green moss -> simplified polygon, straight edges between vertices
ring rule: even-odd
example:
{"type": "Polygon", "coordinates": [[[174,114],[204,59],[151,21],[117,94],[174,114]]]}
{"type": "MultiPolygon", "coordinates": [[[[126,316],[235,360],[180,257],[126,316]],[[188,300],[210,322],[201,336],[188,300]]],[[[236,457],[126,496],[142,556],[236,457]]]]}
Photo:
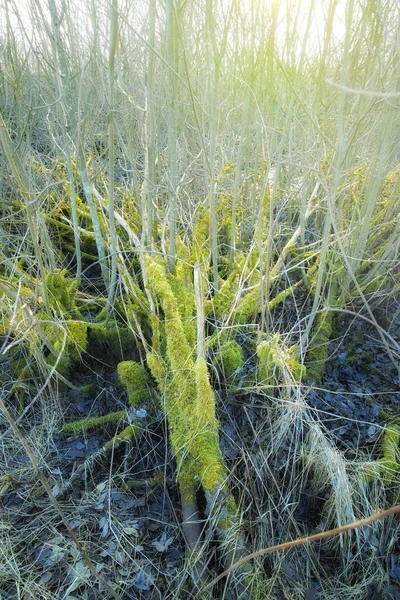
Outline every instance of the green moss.
{"type": "Polygon", "coordinates": [[[381,459],[368,463],[364,466],[363,475],[367,481],[374,479],[380,479],[387,488],[395,483],[398,489],[400,482],[400,452],[399,448],[400,438],[400,426],[391,425],[385,429],[382,441],[382,451],[383,455],[381,459]]]}
{"type": "Polygon", "coordinates": [[[196,493],[200,484],[199,479],[191,460],[188,457],[187,459],[177,464],[177,478],[179,485],[179,490],[181,495],[182,503],[188,506],[196,506],[196,493]]]}
{"type": "Polygon", "coordinates": [[[192,238],[192,245],[189,260],[192,264],[199,262],[200,264],[208,262],[209,252],[209,240],[210,218],[210,212],[201,208],[195,223],[192,238]]]}
{"type": "MultiPolygon", "coordinates": [[[[261,286],[257,285],[244,295],[239,302],[236,312],[235,322],[239,324],[245,324],[251,321],[256,314],[261,312],[262,309],[260,287],[261,286]]],[[[268,309],[271,310],[283,302],[288,296],[293,294],[298,285],[297,283],[283,290],[275,297],[268,302],[268,309]]],[[[271,278],[274,279],[275,275],[271,278]]]]}
{"type": "Polygon", "coordinates": [[[82,353],[86,351],[87,347],[87,324],[82,321],[64,321],[57,322],[50,319],[42,310],[37,316],[38,320],[36,331],[38,337],[32,337],[30,341],[32,354],[33,352],[32,345],[43,344],[50,352],[46,357],[46,361],[48,365],[53,366],[57,363],[57,372],[63,375],[67,375],[72,363],[81,359],[82,353]]]}
{"type": "Polygon", "coordinates": [[[307,367],[309,376],[319,384],[322,382],[323,375],[325,370],[325,366],[328,355],[329,346],[333,331],[333,312],[329,310],[318,313],[315,324],[314,335],[311,341],[310,347],[307,353],[307,367]]]}
{"type": "Polygon", "coordinates": [[[193,436],[190,445],[190,451],[196,464],[196,470],[198,471],[201,483],[204,490],[212,493],[218,486],[222,485],[225,479],[225,472],[219,447],[219,433],[218,422],[216,416],[216,409],[215,396],[210,384],[209,379],[207,365],[204,358],[198,358],[195,365],[196,389],[196,400],[195,409],[193,413],[192,432],[193,436]]]}
{"type": "Polygon", "coordinates": [[[121,443],[125,442],[129,442],[136,437],[140,430],[140,427],[135,423],[129,425],[122,431],[105,444],[104,449],[106,451],[111,450],[115,446],[119,445],[121,443]]]}
{"type": "MultiPolygon", "coordinates": [[[[223,538],[236,530],[238,525],[237,514],[238,511],[235,499],[231,493],[227,493],[225,497],[224,502],[219,505],[217,518],[214,517],[215,525],[219,535],[223,538]]],[[[205,494],[208,501],[212,501],[212,496],[205,494]]]]}
{"type": "Polygon", "coordinates": [[[126,412],[124,411],[119,411],[111,413],[104,416],[87,418],[65,424],[64,425],[61,430],[61,433],[74,435],[82,432],[83,431],[88,431],[96,428],[100,428],[106,425],[111,422],[115,422],[124,419],[126,412]]]}
{"type": "Polygon", "coordinates": [[[275,307],[282,303],[286,298],[287,297],[293,294],[295,290],[298,286],[298,284],[297,283],[283,290],[279,293],[272,299],[270,300],[268,304],[269,310],[271,310],[275,307]]]}
{"type": "Polygon", "coordinates": [[[207,315],[219,319],[227,315],[230,311],[238,291],[240,279],[245,275],[244,268],[245,270],[246,260],[244,256],[237,256],[237,259],[233,267],[231,272],[225,281],[220,286],[218,291],[212,300],[205,301],[205,311],[207,315]]]}
{"type": "Polygon", "coordinates": [[[46,357],[46,361],[45,361],[49,368],[53,368],[57,363],[56,372],[62,376],[67,378],[69,372],[70,364],[67,357],[65,355],[58,358],[52,354],[50,354],[46,357]]]}
{"type": "Polygon", "coordinates": [[[167,277],[171,290],[177,302],[177,305],[184,329],[186,337],[190,346],[194,347],[196,340],[196,322],[195,318],[196,306],[192,286],[189,287],[188,282],[180,279],[176,276],[169,274],[167,277]]]}
{"type": "Polygon", "coordinates": [[[176,276],[177,280],[185,282],[189,287],[192,282],[192,262],[189,248],[187,244],[183,241],[179,234],[176,237],[176,258],[177,258],[175,266],[174,276],[176,276]]]}
{"type": "Polygon", "coordinates": [[[275,385],[276,381],[276,372],[278,365],[276,358],[277,353],[276,350],[276,343],[279,338],[279,333],[270,340],[261,342],[257,347],[257,355],[258,359],[257,370],[257,381],[263,385],[270,386],[275,385]]]}
{"type": "Polygon", "coordinates": [[[291,381],[296,383],[300,383],[305,378],[306,372],[305,366],[301,364],[296,356],[296,346],[288,347],[284,345],[278,332],[268,339],[261,342],[257,347],[257,354],[258,360],[256,380],[262,385],[271,386],[277,385],[291,381]]]}
{"type": "Polygon", "coordinates": [[[383,409],[379,413],[382,418],[383,418],[388,421],[390,425],[398,426],[400,429],[400,415],[394,415],[383,409]]]}
{"type": "Polygon", "coordinates": [[[344,275],[343,269],[341,263],[337,268],[334,263],[331,265],[332,275],[329,284],[326,303],[328,308],[318,313],[315,320],[313,336],[309,345],[306,358],[307,362],[307,369],[309,377],[319,384],[321,384],[325,369],[325,365],[328,357],[329,346],[333,333],[335,312],[329,308],[332,307],[336,308],[342,306],[343,302],[341,295],[341,285],[344,275]]]}
{"type": "Polygon", "coordinates": [[[222,377],[224,378],[226,382],[233,382],[238,371],[243,365],[243,351],[240,345],[234,340],[225,340],[220,346],[215,348],[215,355],[213,363],[222,377]]]}
{"type": "Polygon", "coordinates": [[[138,406],[142,402],[147,399],[149,394],[148,390],[149,378],[145,368],[139,363],[132,361],[125,361],[119,363],[117,368],[119,380],[126,387],[130,404],[134,406],[138,406]]]}
{"type": "Polygon", "coordinates": [[[164,486],[165,482],[165,476],[164,472],[160,471],[161,472],[156,472],[151,479],[151,487],[155,488],[156,487],[160,486],[164,486]]]}
{"type": "MultiPolygon", "coordinates": [[[[145,258],[149,288],[161,304],[164,314],[164,323],[166,342],[165,358],[159,359],[160,347],[154,348],[152,353],[147,355],[147,361],[154,377],[162,385],[161,391],[165,397],[165,406],[170,428],[171,443],[178,467],[178,478],[182,495],[189,499],[194,493],[197,484],[194,478],[197,474],[193,471],[189,454],[190,428],[195,401],[195,389],[194,366],[192,355],[192,350],[187,340],[179,312],[178,303],[171,289],[166,275],[165,268],[148,257],[145,258]],[[164,362],[166,366],[166,373],[162,366],[164,362]],[[163,374],[168,375],[164,380],[163,374]]],[[[155,340],[158,346],[159,342],[156,335],[155,340]]]]}
{"type": "Polygon", "coordinates": [[[253,282],[254,287],[247,292],[240,300],[235,311],[235,323],[242,324],[246,324],[252,321],[255,315],[261,311],[261,307],[260,282],[261,276],[259,272],[257,272],[258,276],[258,282],[253,282]]]}
{"type": "Polygon", "coordinates": [[[151,313],[147,298],[134,282],[130,281],[129,283],[130,293],[133,300],[125,304],[122,308],[126,315],[130,327],[135,333],[139,324],[142,332],[146,339],[151,339],[152,332],[151,321],[151,313]]]}
{"type": "Polygon", "coordinates": [[[165,331],[167,342],[167,358],[172,370],[178,372],[184,369],[189,369],[193,367],[193,361],[191,357],[192,351],[185,333],[180,314],[178,301],[174,295],[166,275],[165,270],[162,266],[147,258],[146,262],[148,281],[150,287],[160,301],[164,312],[165,320],[165,331]]]}
{"type": "Polygon", "coordinates": [[[147,363],[150,370],[160,389],[161,390],[165,390],[167,380],[168,372],[163,360],[160,357],[155,351],[147,352],[146,359],[147,363]]]}
{"type": "Polygon", "coordinates": [[[27,362],[25,358],[19,358],[15,359],[10,360],[10,366],[9,373],[6,375],[11,377],[13,380],[18,379],[22,376],[24,376],[26,373],[27,362]]]}
{"type": "Polygon", "coordinates": [[[146,354],[146,361],[148,366],[161,391],[164,395],[165,392],[168,374],[168,369],[164,359],[162,358],[161,328],[165,336],[165,331],[163,325],[158,317],[152,316],[152,323],[153,332],[152,341],[152,350],[146,354]]]}
{"type": "MultiPolygon", "coordinates": [[[[67,321],[65,325],[67,332],[67,353],[68,359],[75,361],[80,360],[82,354],[87,348],[87,324],[81,321],[67,321]]],[[[61,347],[61,342],[59,339],[54,345],[57,352],[61,347]]]]}
{"type": "MultiPolygon", "coordinates": [[[[108,308],[103,307],[101,311],[97,314],[94,320],[95,323],[102,324],[107,323],[109,320],[109,313],[107,309],[108,308]]],[[[113,321],[113,324],[115,324],[115,321],[113,321]]]]}
{"type": "Polygon", "coordinates": [[[49,301],[56,314],[63,317],[70,316],[78,318],[82,318],[75,304],[75,293],[80,284],[79,280],[67,278],[64,270],[55,269],[52,273],[47,275],[46,280],[46,285],[49,301]]]}
{"type": "Polygon", "coordinates": [[[90,396],[91,395],[96,395],[98,391],[98,386],[97,384],[92,382],[92,383],[84,385],[80,387],[80,392],[81,394],[90,396]]]}
{"type": "MultiPolygon", "coordinates": [[[[53,366],[57,363],[57,371],[61,374],[66,375],[72,362],[80,360],[82,353],[87,349],[87,325],[84,321],[75,303],[75,296],[79,281],[67,278],[65,272],[57,269],[52,273],[46,276],[46,284],[48,300],[48,306],[44,306],[43,299],[39,297],[35,306],[39,307],[36,313],[30,317],[30,331],[28,338],[30,355],[38,357],[38,352],[43,354],[48,365],[53,366]]],[[[20,295],[24,302],[29,303],[31,291],[22,287],[20,295]]],[[[22,313],[17,316],[20,320],[19,327],[26,322],[26,315],[22,313]]],[[[32,286],[37,283],[32,279],[32,286]]]]}
{"type": "MultiPolygon", "coordinates": [[[[93,262],[97,262],[98,260],[98,256],[84,251],[81,248],[81,255],[82,259],[88,261],[93,262]]],[[[75,244],[69,243],[64,240],[62,246],[63,252],[67,251],[75,255],[76,249],[74,245],[75,244]]]]}
{"type": "Polygon", "coordinates": [[[142,478],[130,479],[132,478],[124,479],[123,483],[118,487],[118,491],[122,492],[122,493],[131,491],[132,489],[143,488],[143,486],[148,486],[152,489],[159,487],[164,487],[165,483],[165,478],[163,472],[159,472],[154,474],[151,478],[143,480],[142,478]]]}
{"type": "MultiPolygon", "coordinates": [[[[10,397],[14,397],[15,398],[18,411],[20,413],[22,412],[25,406],[25,398],[27,393],[29,389],[29,384],[31,379],[29,365],[23,360],[24,365],[15,377],[12,378],[15,380],[9,392],[10,397]]],[[[15,361],[19,363],[21,361],[15,361]]]]}
{"type": "Polygon", "coordinates": [[[97,323],[88,324],[88,353],[95,358],[102,360],[110,366],[114,366],[121,361],[135,356],[135,340],[130,328],[127,327],[113,319],[109,319],[108,321],[97,323]]]}
{"type": "MultiPolygon", "coordinates": [[[[395,230],[397,223],[397,218],[392,218],[387,222],[383,222],[379,221],[371,226],[377,225],[378,231],[369,237],[368,244],[369,248],[379,253],[381,252],[387,239],[391,233],[395,230]]],[[[360,266],[360,270],[363,271],[363,265],[369,262],[368,260],[360,266]]],[[[385,215],[379,215],[379,219],[380,219],[385,215]]]]}
{"type": "Polygon", "coordinates": [[[398,427],[391,426],[391,427],[386,428],[384,436],[382,445],[383,455],[385,459],[390,460],[394,462],[398,462],[399,456],[400,430],[398,427]]]}

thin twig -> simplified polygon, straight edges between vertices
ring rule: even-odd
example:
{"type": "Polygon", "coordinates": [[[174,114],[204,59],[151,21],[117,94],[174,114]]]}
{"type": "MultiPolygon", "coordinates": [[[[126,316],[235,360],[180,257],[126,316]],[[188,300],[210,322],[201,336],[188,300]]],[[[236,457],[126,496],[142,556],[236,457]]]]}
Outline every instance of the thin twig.
{"type": "Polygon", "coordinates": [[[216,577],[198,592],[194,598],[196,600],[208,589],[215,585],[217,582],[226,577],[234,570],[253,559],[276,551],[289,549],[295,546],[303,545],[312,542],[317,541],[341,534],[341,533],[365,526],[377,520],[388,517],[400,512],[400,504],[384,511],[381,511],[363,519],[329,530],[299,539],[297,539],[272,546],[266,549],[262,549],[252,553],[242,558],[233,564],[221,574],[216,577]]]}

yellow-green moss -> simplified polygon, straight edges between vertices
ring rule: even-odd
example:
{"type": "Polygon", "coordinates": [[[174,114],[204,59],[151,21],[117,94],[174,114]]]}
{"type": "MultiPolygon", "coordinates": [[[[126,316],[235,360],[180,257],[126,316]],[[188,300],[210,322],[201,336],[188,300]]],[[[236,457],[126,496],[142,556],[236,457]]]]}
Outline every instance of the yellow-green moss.
{"type": "Polygon", "coordinates": [[[161,391],[165,390],[168,373],[166,366],[164,362],[156,352],[152,351],[147,353],[146,358],[147,363],[150,370],[161,391]]]}
{"type": "Polygon", "coordinates": [[[257,272],[258,278],[258,282],[253,282],[254,287],[245,294],[240,300],[238,304],[237,308],[235,312],[235,322],[241,324],[245,324],[251,322],[256,314],[260,312],[261,308],[261,304],[260,285],[260,279],[261,277],[259,272],[257,272]]]}
{"type": "MultiPolygon", "coordinates": [[[[28,338],[30,351],[33,356],[37,354],[38,348],[42,348],[48,365],[53,366],[58,360],[57,369],[60,374],[66,374],[72,361],[80,360],[82,353],[87,349],[87,327],[75,303],[75,296],[79,281],[67,278],[65,272],[57,269],[53,273],[46,275],[46,285],[49,306],[45,307],[42,298],[38,298],[39,309],[31,318],[31,324],[30,334],[28,338]],[[59,356],[62,351],[63,355],[59,356]]],[[[26,317],[21,314],[22,319],[26,317]]]]}
{"type": "Polygon", "coordinates": [[[94,319],[94,322],[98,324],[102,324],[109,321],[109,313],[106,307],[103,307],[94,319]]]}
{"type": "Polygon", "coordinates": [[[198,358],[195,365],[196,389],[196,403],[193,415],[192,432],[193,436],[190,445],[190,451],[195,461],[197,461],[197,468],[202,486],[205,491],[213,492],[217,486],[222,485],[225,479],[225,472],[219,447],[219,433],[218,422],[216,416],[216,409],[215,396],[210,384],[207,365],[204,358],[198,358]]]}
{"type": "Polygon", "coordinates": [[[25,376],[27,366],[27,362],[25,358],[15,358],[10,361],[10,365],[9,372],[6,376],[11,376],[12,379],[15,380],[25,376]]]}
{"type": "Polygon", "coordinates": [[[183,501],[187,503],[194,503],[196,488],[201,484],[205,490],[212,491],[224,482],[224,470],[218,442],[218,425],[215,414],[215,399],[209,382],[207,367],[204,359],[199,359],[195,365],[193,360],[194,346],[190,344],[183,325],[178,301],[173,292],[164,267],[146,256],[146,267],[149,288],[161,306],[164,314],[164,326],[166,341],[165,356],[159,357],[159,340],[155,339],[156,347],[147,357],[148,364],[159,384],[165,399],[165,404],[170,430],[170,437],[173,451],[177,461],[178,479],[183,501]]]}
{"type": "Polygon", "coordinates": [[[75,304],[75,294],[76,290],[79,286],[79,280],[67,278],[64,270],[55,269],[52,273],[47,275],[46,280],[46,285],[49,301],[58,316],[70,316],[78,318],[82,318],[75,304]]]}
{"type": "MultiPolygon", "coordinates": [[[[257,285],[244,295],[238,304],[236,312],[235,322],[239,324],[245,324],[251,321],[254,316],[262,310],[260,289],[260,285],[257,285]]],[[[271,310],[283,302],[288,296],[293,294],[299,283],[295,283],[282,291],[275,297],[268,302],[268,309],[271,310]]],[[[260,278],[258,275],[258,281],[260,278]]]]}
{"type": "MultiPolygon", "coordinates": [[[[81,321],[67,321],[65,325],[67,332],[67,354],[69,358],[74,361],[76,360],[80,360],[82,354],[87,348],[87,324],[81,321]]],[[[55,345],[57,351],[61,346],[61,342],[59,340],[55,345]]]]}
{"type": "Polygon", "coordinates": [[[80,393],[86,395],[96,395],[98,391],[98,387],[97,383],[91,382],[93,383],[86,384],[80,387],[80,393]]]}
{"type": "Polygon", "coordinates": [[[237,259],[233,267],[231,272],[224,282],[220,286],[218,291],[212,300],[207,300],[205,304],[205,311],[208,316],[212,316],[219,319],[227,315],[233,305],[236,296],[238,292],[240,278],[245,274],[244,271],[246,263],[245,257],[241,256],[237,256],[237,259]]]}
{"type": "Polygon", "coordinates": [[[243,366],[243,351],[240,345],[234,340],[227,340],[222,342],[220,346],[216,346],[214,352],[215,356],[213,362],[214,366],[217,368],[220,375],[224,378],[226,382],[233,382],[238,370],[243,366]]]}
{"type": "Polygon", "coordinates": [[[149,377],[144,367],[140,364],[134,361],[125,361],[119,363],[117,367],[118,375],[120,382],[126,387],[130,404],[134,406],[138,406],[142,402],[148,398],[148,391],[149,377]]]}
{"type": "Polygon", "coordinates": [[[163,324],[157,316],[152,316],[151,321],[153,331],[152,340],[152,346],[151,351],[146,354],[146,361],[148,366],[161,391],[164,395],[165,392],[168,374],[168,370],[165,361],[162,357],[161,328],[165,338],[165,330],[163,324]]]}
{"type": "Polygon", "coordinates": [[[179,490],[181,495],[182,503],[187,506],[196,506],[196,493],[199,488],[200,482],[193,462],[188,456],[186,459],[179,462],[177,462],[177,478],[179,485],[179,490]]]}
{"type": "Polygon", "coordinates": [[[186,337],[190,346],[194,347],[196,340],[196,322],[195,318],[196,306],[192,285],[190,288],[188,282],[180,279],[176,276],[169,274],[167,277],[171,290],[176,299],[178,308],[180,314],[186,337]]]}
{"type": "Polygon", "coordinates": [[[276,385],[287,382],[289,380],[299,384],[305,378],[306,372],[305,366],[301,364],[296,356],[296,346],[288,347],[284,345],[279,334],[277,333],[262,342],[257,346],[257,355],[258,359],[257,370],[257,380],[259,384],[270,386],[276,385]]]}
{"type": "Polygon", "coordinates": [[[382,444],[383,456],[385,459],[395,463],[398,463],[400,457],[399,453],[400,433],[400,427],[389,426],[391,427],[386,428],[382,444]]]}
{"type": "Polygon", "coordinates": [[[154,473],[154,474],[151,479],[150,483],[151,487],[164,486],[165,482],[165,473],[162,471],[161,471],[154,473]]]}
{"type": "MultiPolygon", "coordinates": [[[[166,275],[165,268],[148,257],[145,257],[149,288],[160,303],[164,313],[164,323],[166,342],[165,356],[162,360],[166,365],[168,377],[161,391],[165,397],[165,404],[170,430],[170,438],[174,454],[177,460],[178,476],[181,492],[188,499],[194,495],[196,473],[193,471],[189,454],[189,444],[191,437],[191,420],[195,403],[195,388],[194,365],[192,357],[192,350],[187,340],[179,312],[178,303],[171,289],[166,275]]],[[[158,348],[147,357],[147,361],[156,380],[161,384],[163,379],[163,371],[158,354],[158,348]]]]}
{"type": "Polygon", "coordinates": [[[96,428],[103,427],[110,422],[114,422],[122,420],[125,417],[126,413],[125,411],[117,411],[100,417],[96,417],[86,418],[76,421],[64,424],[61,430],[61,432],[65,434],[69,434],[73,435],[81,433],[83,431],[88,431],[96,428]]]}
{"type": "Polygon", "coordinates": [[[398,487],[400,483],[400,451],[399,447],[400,439],[400,426],[391,425],[385,429],[382,441],[382,458],[366,464],[363,470],[363,474],[369,482],[372,478],[381,480],[384,485],[388,487],[395,483],[398,487]]]}
{"type": "Polygon", "coordinates": [[[315,324],[314,335],[311,341],[310,347],[307,353],[307,369],[310,378],[314,380],[319,384],[321,383],[324,374],[326,361],[328,357],[329,346],[333,331],[333,312],[329,310],[318,313],[315,324]]]}
{"type": "Polygon", "coordinates": [[[389,425],[391,425],[396,426],[400,428],[400,415],[395,415],[383,409],[381,409],[379,413],[380,417],[381,417],[387,421],[388,421],[389,425]]]}
{"type": "MultiPolygon", "coordinates": [[[[84,251],[81,248],[81,255],[82,259],[87,261],[94,262],[98,261],[98,256],[84,251]]],[[[77,251],[75,247],[72,243],[69,243],[64,240],[63,243],[63,250],[69,252],[73,254],[77,251]]]]}
{"type": "MultiPolygon", "coordinates": [[[[237,515],[238,511],[237,505],[234,496],[230,493],[228,489],[223,490],[223,494],[224,492],[223,501],[218,504],[218,513],[213,516],[213,521],[217,530],[219,535],[225,538],[226,534],[231,534],[237,531],[238,523],[237,515]]],[[[211,500],[210,505],[212,507],[212,494],[206,493],[207,502],[211,500]]]]}
{"type": "Polygon", "coordinates": [[[107,321],[88,324],[88,351],[90,355],[106,362],[109,366],[113,366],[122,360],[129,358],[135,355],[135,340],[130,328],[111,318],[107,321]]]}
{"type": "MultiPolygon", "coordinates": [[[[38,353],[43,354],[48,364],[52,366],[58,361],[58,372],[65,374],[72,361],[79,360],[87,347],[87,326],[75,304],[76,289],[80,283],[76,280],[66,278],[65,271],[56,270],[46,276],[46,284],[48,300],[48,306],[44,306],[43,298],[39,297],[35,298],[33,291],[28,288],[22,287],[19,291],[18,295],[21,302],[21,310],[14,310],[13,317],[13,325],[16,331],[28,329],[27,341],[30,354],[37,357],[38,353]],[[59,357],[61,350],[64,354],[59,357]]],[[[4,285],[4,281],[0,279],[0,289],[7,298],[15,302],[17,298],[12,285],[4,285]]],[[[23,272],[24,279],[33,286],[37,287],[37,282],[23,272]]]]}
{"type": "Polygon", "coordinates": [[[268,386],[275,385],[277,379],[276,374],[279,362],[277,364],[276,355],[277,354],[275,338],[279,339],[279,333],[270,340],[261,342],[257,347],[257,355],[258,359],[257,370],[257,380],[260,384],[268,386]]]}
{"type": "Polygon", "coordinates": [[[167,340],[167,358],[172,370],[177,373],[178,377],[179,372],[193,367],[192,350],[186,337],[180,314],[178,301],[174,295],[166,275],[165,269],[160,265],[146,257],[146,262],[148,281],[150,287],[160,301],[165,317],[165,332],[167,340]]]}
{"type": "Polygon", "coordinates": [[[40,311],[37,315],[37,326],[35,331],[36,335],[32,336],[30,340],[31,353],[34,354],[33,345],[42,344],[51,352],[46,357],[46,361],[51,367],[57,363],[57,371],[63,375],[67,374],[72,362],[80,360],[83,352],[87,350],[87,324],[82,321],[64,321],[57,322],[52,320],[44,311],[40,311]]]}
{"type": "Polygon", "coordinates": [[[147,485],[152,489],[159,487],[163,487],[165,484],[165,477],[163,472],[156,472],[150,479],[144,480],[140,478],[134,479],[129,478],[124,480],[124,482],[118,487],[118,491],[122,493],[129,492],[133,488],[141,488],[145,485],[147,485]]]}
{"type": "Polygon", "coordinates": [[[104,449],[106,451],[111,450],[115,446],[123,442],[128,442],[135,438],[140,430],[138,424],[134,423],[129,425],[122,431],[105,444],[104,449]]]}
{"type": "Polygon", "coordinates": [[[195,223],[192,238],[192,244],[190,256],[190,262],[193,264],[198,261],[200,264],[208,262],[209,253],[209,240],[210,218],[210,212],[201,208],[195,223]]]}
{"type": "Polygon", "coordinates": [[[25,406],[25,397],[28,391],[29,387],[30,377],[30,369],[28,364],[23,360],[24,365],[18,373],[13,378],[14,382],[9,392],[10,397],[15,397],[18,411],[20,413],[22,412],[25,406]]]}
{"type": "Polygon", "coordinates": [[[190,252],[188,245],[184,242],[178,233],[176,236],[176,261],[174,274],[178,280],[183,281],[190,286],[192,279],[192,264],[190,252]]]}
{"type": "Polygon", "coordinates": [[[279,293],[272,299],[269,301],[268,306],[269,310],[271,310],[275,307],[282,303],[288,296],[292,295],[295,290],[298,286],[300,284],[296,283],[291,286],[283,290],[279,293]]]}
{"type": "MultiPolygon", "coordinates": [[[[379,251],[380,253],[385,242],[389,236],[395,229],[397,225],[398,221],[397,217],[391,219],[387,222],[379,222],[376,224],[377,230],[373,235],[371,235],[368,241],[368,245],[370,249],[374,249],[375,252],[379,251]]],[[[381,217],[384,215],[378,215],[381,217]]]]}

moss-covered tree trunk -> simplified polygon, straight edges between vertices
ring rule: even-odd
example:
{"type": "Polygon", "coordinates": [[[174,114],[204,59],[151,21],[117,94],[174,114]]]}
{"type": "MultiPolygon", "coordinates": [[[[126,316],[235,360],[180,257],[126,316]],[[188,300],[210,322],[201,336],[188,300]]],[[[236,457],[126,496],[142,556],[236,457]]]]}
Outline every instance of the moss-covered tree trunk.
{"type": "MultiPolygon", "coordinates": [[[[227,486],[227,472],[219,447],[219,425],[217,420],[215,395],[210,384],[207,362],[201,352],[196,360],[195,311],[195,297],[192,285],[187,286],[175,276],[167,275],[164,266],[147,257],[145,261],[149,289],[160,309],[166,339],[161,342],[157,325],[154,332],[153,347],[146,360],[163,396],[170,432],[170,439],[177,466],[177,476],[182,502],[183,527],[190,550],[198,550],[201,542],[196,495],[199,488],[203,489],[207,502],[207,510],[220,540],[224,545],[224,562],[227,567],[245,550],[238,529],[235,501],[227,486]]],[[[245,586],[238,579],[237,584],[241,597],[245,597],[245,586]]]]}

